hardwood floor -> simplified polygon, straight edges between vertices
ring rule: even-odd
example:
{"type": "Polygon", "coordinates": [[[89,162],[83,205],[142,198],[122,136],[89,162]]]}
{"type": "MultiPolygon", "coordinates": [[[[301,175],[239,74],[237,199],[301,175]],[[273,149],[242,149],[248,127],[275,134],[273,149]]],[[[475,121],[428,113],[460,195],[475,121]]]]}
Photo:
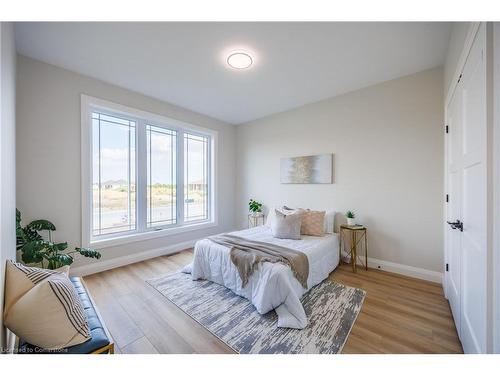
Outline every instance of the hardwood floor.
{"type": "MultiPolygon", "coordinates": [[[[234,353],[231,349],[152,288],[145,280],[177,271],[191,260],[192,254],[190,249],[177,254],[160,257],[88,276],[84,279],[115,342],[116,353],[234,353]]],[[[363,306],[342,353],[462,353],[462,348],[458,338],[447,300],[443,297],[441,285],[372,269],[353,274],[348,265],[342,265],[330,275],[330,279],[346,285],[363,288],[367,293],[363,306]]]]}
{"type": "Polygon", "coordinates": [[[441,285],[373,269],[366,270],[360,270],[354,275],[349,265],[343,265],[330,275],[330,279],[346,285],[362,288],[367,294],[361,311],[344,348],[343,353],[462,353],[462,349],[451,314],[448,302],[444,297],[441,285]]]}

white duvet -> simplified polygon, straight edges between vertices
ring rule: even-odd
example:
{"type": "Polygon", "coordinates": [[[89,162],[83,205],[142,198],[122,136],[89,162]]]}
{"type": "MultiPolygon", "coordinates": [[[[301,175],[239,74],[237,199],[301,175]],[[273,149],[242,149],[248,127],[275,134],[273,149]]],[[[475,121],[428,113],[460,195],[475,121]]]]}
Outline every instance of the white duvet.
{"type": "Polygon", "coordinates": [[[339,260],[339,243],[337,234],[327,234],[323,237],[303,236],[301,240],[278,239],[273,237],[270,228],[266,226],[261,226],[253,228],[234,232],[230,234],[253,240],[267,242],[291,248],[302,252],[307,256],[309,263],[308,289],[304,289],[294,276],[289,266],[283,264],[266,262],[261,263],[249,279],[248,283],[243,288],[241,279],[236,268],[230,260],[230,249],[206,239],[198,241],[195,246],[193,262],[182,271],[192,274],[192,279],[206,279],[224,286],[230,289],[235,293],[250,300],[260,314],[264,314],[275,309],[278,316],[278,327],[285,327],[301,329],[307,326],[307,317],[300,301],[301,296],[308,290],[328,277],[338,264],[339,260]]]}

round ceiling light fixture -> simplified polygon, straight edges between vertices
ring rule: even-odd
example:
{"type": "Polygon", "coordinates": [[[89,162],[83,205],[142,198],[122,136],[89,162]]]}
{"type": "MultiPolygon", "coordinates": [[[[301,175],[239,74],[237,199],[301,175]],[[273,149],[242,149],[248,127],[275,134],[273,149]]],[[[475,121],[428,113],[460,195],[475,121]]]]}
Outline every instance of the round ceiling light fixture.
{"type": "Polygon", "coordinates": [[[239,50],[241,51],[232,51],[228,56],[226,60],[227,63],[231,68],[241,70],[250,68],[253,63],[253,61],[252,57],[248,52],[239,50]]]}

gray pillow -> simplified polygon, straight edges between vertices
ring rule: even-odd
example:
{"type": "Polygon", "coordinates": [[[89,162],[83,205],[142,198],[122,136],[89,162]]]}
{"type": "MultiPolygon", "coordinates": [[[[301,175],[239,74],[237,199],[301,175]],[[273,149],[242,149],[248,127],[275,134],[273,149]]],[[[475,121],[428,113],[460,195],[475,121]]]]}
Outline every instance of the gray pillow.
{"type": "Polygon", "coordinates": [[[301,213],[295,213],[287,215],[278,210],[275,210],[275,214],[276,216],[271,225],[272,234],[275,238],[288,239],[300,240],[301,218],[301,213]]]}

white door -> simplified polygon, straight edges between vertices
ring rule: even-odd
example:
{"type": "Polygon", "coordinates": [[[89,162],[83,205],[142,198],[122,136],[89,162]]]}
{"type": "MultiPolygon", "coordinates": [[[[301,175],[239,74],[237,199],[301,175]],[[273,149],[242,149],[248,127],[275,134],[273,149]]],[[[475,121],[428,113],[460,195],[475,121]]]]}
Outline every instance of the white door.
{"type": "MultiPolygon", "coordinates": [[[[447,222],[456,222],[462,217],[461,208],[462,186],[462,165],[461,160],[462,152],[461,148],[462,128],[462,96],[461,83],[459,82],[447,111],[448,115],[448,163],[447,167],[448,179],[448,197],[447,222]]],[[[448,224],[446,231],[448,249],[447,253],[447,295],[458,333],[460,332],[461,316],[461,281],[462,257],[461,232],[448,224]]]]}
{"type": "Polygon", "coordinates": [[[447,221],[456,222],[447,229],[447,259],[449,266],[447,274],[448,296],[464,351],[468,353],[486,353],[486,330],[487,308],[486,290],[487,286],[486,241],[486,201],[487,197],[486,162],[486,83],[484,54],[485,30],[482,24],[477,34],[466,63],[461,78],[449,107],[448,170],[449,203],[447,213],[447,221]]]}

